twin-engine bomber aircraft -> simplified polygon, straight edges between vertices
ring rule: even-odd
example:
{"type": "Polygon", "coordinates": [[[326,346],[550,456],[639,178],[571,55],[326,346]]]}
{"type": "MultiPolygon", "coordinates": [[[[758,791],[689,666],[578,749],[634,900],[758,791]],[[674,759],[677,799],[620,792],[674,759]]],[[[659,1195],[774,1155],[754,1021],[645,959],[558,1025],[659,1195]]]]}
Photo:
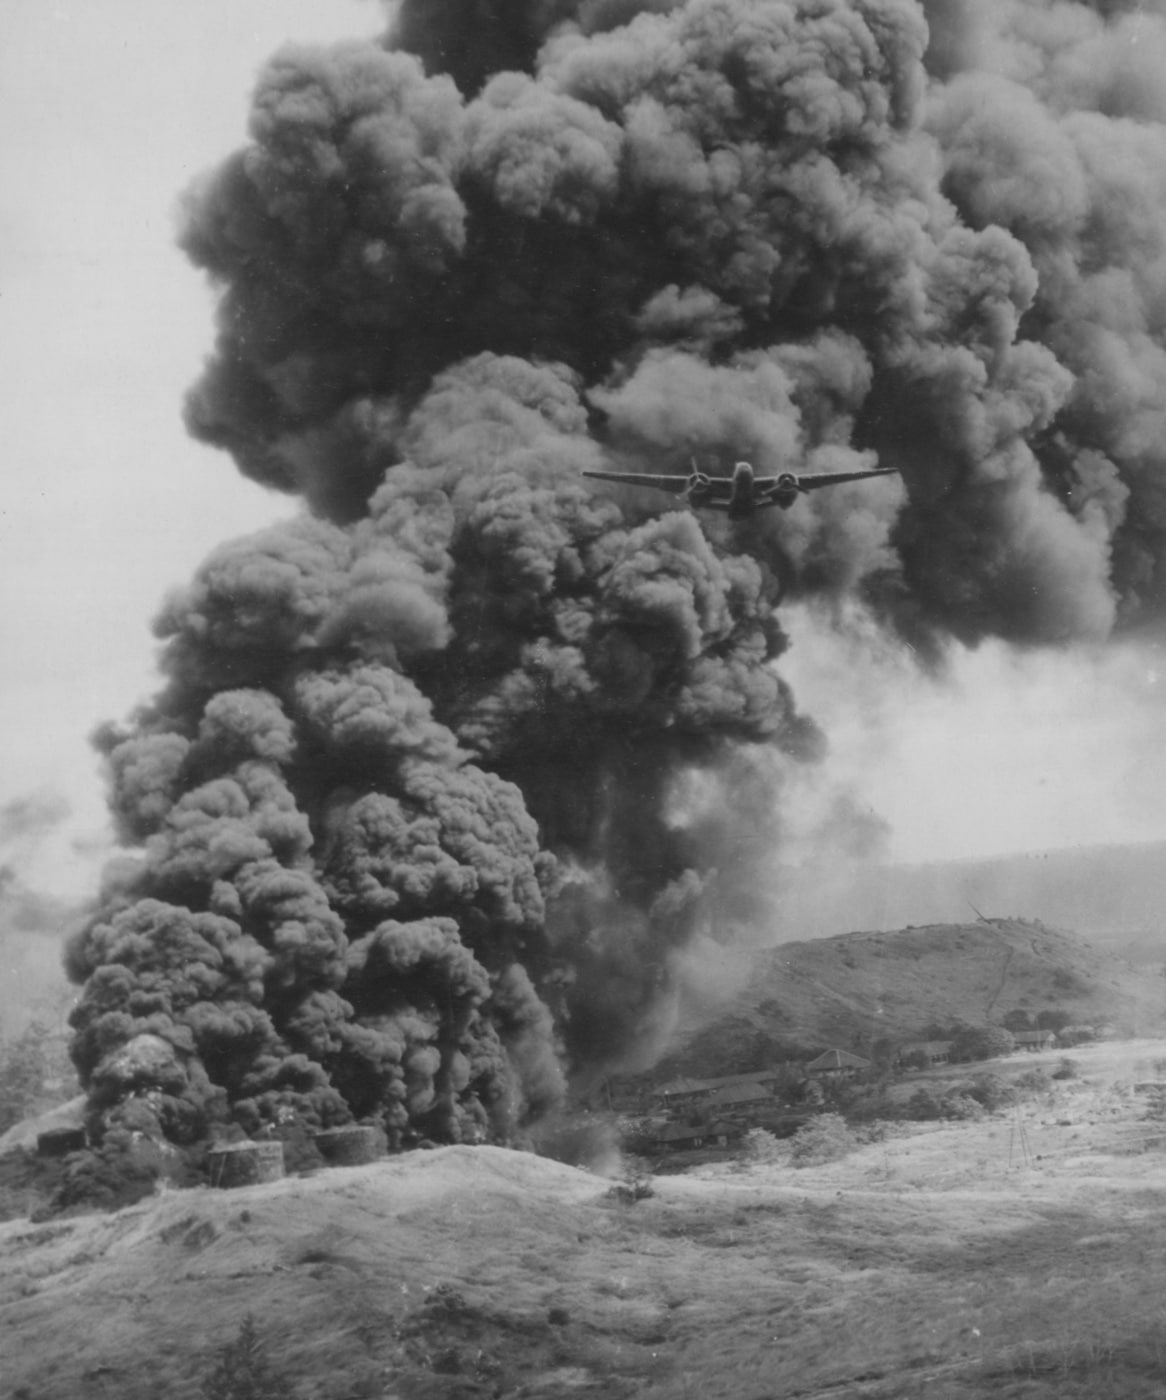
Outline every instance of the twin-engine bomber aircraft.
{"type": "Polygon", "coordinates": [[[695,508],[704,508],[727,512],[731,520],[748,518],[760,509],[776,506],[787,509],[804,493],[823,487],[896,473],[898,468],[877,468],[854,472],[828,473],[799,476],[789,471],[775,476],[757,477],[750,462],[738,461],[731,477],[712,477],[696,469],[689,475],[645,474],[585,471],[583,476],[632,486],[651,487],[684,496],[688,504],[695,508]]]}

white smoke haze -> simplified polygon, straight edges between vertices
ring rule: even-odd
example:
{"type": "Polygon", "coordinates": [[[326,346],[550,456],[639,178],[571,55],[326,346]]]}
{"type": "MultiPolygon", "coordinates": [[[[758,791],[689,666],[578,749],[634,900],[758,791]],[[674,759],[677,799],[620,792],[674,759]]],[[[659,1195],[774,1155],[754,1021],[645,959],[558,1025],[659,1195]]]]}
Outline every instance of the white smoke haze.
{"type": "MultiPolygon", "coordinates": [[[[810,803],[825,801],[824,793],[847,794],[860,810],[880,814],[888,824],[885,859],[907,864],[1060,848],[1166,840],[1166,708],[1163,704],[1166,669],[1160,647],[1136,638],[1093,648],[1021,650],[993,640],[972,648],[949,642],[939,669],[920,667],[910,648],[878,629],[861,607],[830,616],[808,607],[792,607],[782,615],[793,644],[779,669],[828,735],[828,754],[820,768],[801,773],[810,803]]],[[[815,847],[812,838],[804,849],[786,846],[781,855],[792,863],[836,853],[815,847]]]]}
{"type": "Polygon", "coordinates": [[[62,860],[62,843],[70,841],[64,829],[71,813],[67,800],[53,789],[41,788],[0,805],[0,1035],[15,1036],[35,1017],[55,1024],[62,1005],[73,999],[61,968],[61,947],[66,931],[80,916],[80,903],[65,897],[50,877],[62,860]]]}

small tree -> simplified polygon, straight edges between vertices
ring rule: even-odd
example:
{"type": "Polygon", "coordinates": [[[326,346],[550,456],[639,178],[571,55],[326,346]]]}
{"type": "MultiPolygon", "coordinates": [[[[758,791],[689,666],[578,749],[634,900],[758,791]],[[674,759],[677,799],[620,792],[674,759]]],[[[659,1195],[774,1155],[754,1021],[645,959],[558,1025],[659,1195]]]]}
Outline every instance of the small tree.
{"type": "Polygon", "coordinates": [[[1015,1040],[1011,1032],[1001,1026],[988,1025],[968,1029],[959,1035],[953,1045],[951,1055],[953,1060],[965,1062],[989,1059],[1011,1053],[1015,1048],[1015,1040]]]}
{"type": "Polygon", "coordinates": [[[1050,1030],[1055,1033],[1071,1022],[1072,1017],[1068,1012],[1055,1007],[1043,1010],[1038,1013],[1036,1019],[1036,1025],[1037,1029],[1050,1030]]]}
{"type": "Polygon", "coordinates": [[[957,1120],[972,1120],[982,1117],[985,1111],[984,1107],[971,1095],[953,1092],[945,1095],[941,1102],[942,1113],[945,1118],[957,1120]]]}
{"type": "Polygon", "coordinates": [[[799,1167],[814,1165],[837,1159],[845,1155],[857,1146],[857,1140],[841,1115],[824,1112],[798,1130],[791,1143],[791,1163],[799,1167]]]}
{"type": "Polygon", "coordinates": [[[969,1085],[958,1087],[958,1092],[965,1093],[990,1112],[1010,1105],[1016,1102],[1017,1096],[1015,1089],[1001,1076],[990,1073],[982,1073],[975,1076],[969,1085]]]}
{"type": "Polygon", "coordinates": [[[750,1161],[765,1163],[774,1163],[783,1161],[786,1155],[786,1149],[780,1141],[773,1133],[761,1128],[751,1128],[746,1133],[743,1140],[744,1156],[750,1161]]]}
{"type": "Polygon", "coordinates": [[[1017,1090],[1025,1094],[1038,1095],[1046,1093],[1052,1088],[1052,1082],[1050,1077],[1042,1068],[1034,1068],[1023,1072],[1014,1079],[1014,1084],[1017,1090]]]}
{"type": "Polygon", "coordinates": [[[938,1121],[943,1115],[938,1096],[927,1088],[921,1087],[911,1095],[905,1106],[905,1116],[913,1121],[938,1121]]]}
{"type": "Polygon", "coordinates": [[[273,1369],[258,1333],[253,1315],[249,1313],[244,1318],[236,1339],[224,1345],[218,1353],[216,1363],[203,1382],[202,1391],[205,1400],[289,1400],[292,1394],[289,1381],[273,1369]]]}

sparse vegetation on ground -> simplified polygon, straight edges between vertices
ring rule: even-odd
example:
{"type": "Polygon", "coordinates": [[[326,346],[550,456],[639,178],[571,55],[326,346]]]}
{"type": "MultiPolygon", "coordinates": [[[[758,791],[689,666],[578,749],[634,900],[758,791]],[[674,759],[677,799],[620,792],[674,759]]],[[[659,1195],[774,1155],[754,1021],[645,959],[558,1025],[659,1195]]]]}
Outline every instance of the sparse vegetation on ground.
{"type": "Polygon", "coordinates": [[[449,1148],[232,1191],[167,1191],[114,1213],[0,1224],[0,1341],[10,1393],[28,1399],[205,1400],[212,1375],[223,1386],[253,1372],[285,1378],[280,1400],[557,1400],[574,1393],[640,1400],[852,1400],[1159,1400],[1166,1344],[1159,1297],[1166,1288],[1166,1128],[1156,1115],[1162,1046],[1096,1046],[1074,1052],[1078,1076],[1013,1102],[1008,1079],[1057,1067],[1057,1056],[1015,1058],[974,1074],[959,1065],[906,1083],[979,1104],[979,1116],[894,1125],[850,1124],[824,1113],[805,1131],[800,1151],[824,1135],[828,1150],[810,1165],[794,1165],[799,1139],[750,1132],[735,1162],[652,1179],[650,1192],[636,1193],[636,1173],[610,1180],[546,1159],[488,1148],[449,1148]],[[248,1347],[238,1345],[247,1312],[255,1318],[248,1347]],[[1000,1105],[990,1114],[966,1089],[1000,1105]]]}
{"type": "Polygon", "coordinates": [[[796,1166],[805,1168],[821,1164],[844,1156],[858,1145],[858,1139],[843,1117],[836,1113],[824,1113],[800,1129],[793,1139],[790,1150],[790,1160],[796,1166]]]}
{"type": "Polygon", "coordinates": [[[293,1400],[294,1391],[288,1378],[277,1370],[270,1359],[253,1315],[249,1312],[244,1318],[236,1337],[222,1346],[211,1369],[203,1381],[201,1389],[204,1400],[293,1400]]]}

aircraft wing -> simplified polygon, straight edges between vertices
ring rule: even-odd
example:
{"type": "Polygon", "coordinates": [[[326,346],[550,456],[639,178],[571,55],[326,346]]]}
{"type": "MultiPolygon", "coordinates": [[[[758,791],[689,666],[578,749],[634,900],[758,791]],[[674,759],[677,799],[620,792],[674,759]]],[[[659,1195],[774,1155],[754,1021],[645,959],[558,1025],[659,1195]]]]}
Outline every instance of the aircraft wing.
{"type": "Polygon", "coordinates": [[[656,488],[675,494],[683,494],[689,489],[691,482],[690,475],[673,475],[622,473],[597,471],[583,471],[584,476],[625,485],[656,488]]]}
{"type": "MultiPolygon", "coordinates": [[[[892,467],[871,469],[853,472],[829,473],[802,475],[798,477],[799,490],[806,492],[826,486],[856,481],[896,473],[900,470],[892,467]]],[[[776,484],[776,478],[766,478],[756,484],[759,486],[776,484]]]]}

